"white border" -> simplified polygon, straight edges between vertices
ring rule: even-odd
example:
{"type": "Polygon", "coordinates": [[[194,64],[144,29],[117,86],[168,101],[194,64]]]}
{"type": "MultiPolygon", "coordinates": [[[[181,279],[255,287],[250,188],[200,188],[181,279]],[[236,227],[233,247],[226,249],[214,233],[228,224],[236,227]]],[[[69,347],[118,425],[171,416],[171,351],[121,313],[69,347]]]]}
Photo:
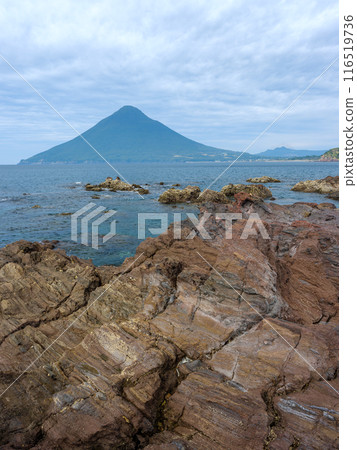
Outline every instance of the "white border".
{"type": "MultiPolygon", "coordinates": [[[[340,172],[340,295],[341,299],[340,306],[340,366],[341,370],[340,387],[341,396],[340,403],[341,410],[340,419],[340,448],[345,450],[355,447],[356,423],[356,411],[355,407],[357,399],[356,389],[357,376],[356,371],[357,367],[356,360],[357,298],[356,290],[357,268],[357,242],[356,238],[357,230],[356,224],[357,214],[357,186],[345,186],[345,137],[343,131],[345,124],[346,97],[351,95],[347,93],[350,86],[354,99],[354,147],[356,143],[357,102],[356,98],[357,84],[357,2],[353,0],[341,0],[340,4],[339,31],[340,67],[339,82],[339,124],[340,172]],[[354,80],[352,84],[343,81],[344,56],[343,51],[343,39],[344,19],[345,15],[353,15],[353,44],[354,80]]],[[[357,152],[354,148],[354,179],[357,185],[357,152]]]]}

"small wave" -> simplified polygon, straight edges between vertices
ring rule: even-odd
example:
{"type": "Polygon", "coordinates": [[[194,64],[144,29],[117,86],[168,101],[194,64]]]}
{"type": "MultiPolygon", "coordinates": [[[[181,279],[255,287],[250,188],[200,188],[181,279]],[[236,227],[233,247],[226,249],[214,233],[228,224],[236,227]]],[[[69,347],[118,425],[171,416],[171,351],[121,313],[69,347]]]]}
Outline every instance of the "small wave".
{"type": "Polygon", "coordinates": [[[79,185],[83,183],[80,181],[75,182],[76,185],[79,185]]]}
{"type": "Polygon", "coordinates": [[[13,197],[4,197],[0,198],[0,202],[20,202],[25,199],[21,196],[22,197],[15,196],[13,197]]]}

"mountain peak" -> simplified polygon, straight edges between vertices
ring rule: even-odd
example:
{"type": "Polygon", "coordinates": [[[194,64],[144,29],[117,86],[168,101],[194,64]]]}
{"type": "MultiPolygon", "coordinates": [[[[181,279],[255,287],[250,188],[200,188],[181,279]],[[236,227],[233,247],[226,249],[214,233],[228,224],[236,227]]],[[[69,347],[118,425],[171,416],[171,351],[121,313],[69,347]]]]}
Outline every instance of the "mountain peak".
{"type": "Polygon", "coordinates": [[[83,133],[84,140],[78,136],[71,140],[40,153],[22,162],[24,164],[34,163],[73,162],[100,162],[101,158],[93,150],[92,146],[107,160],[115,162],[124,161],[129,162],[176,161],[174,162],[205,160],[228,160],[234,158],[235,152],[220,149],[204,145],[183,136],[167,127],[158,121],[152,119],[146,115],[139,109],[130,105],[125,105],[111,115],[105,118],[83,133]]]}
{"type": "Polygon", "coordinates": [[[118,112],[121,111],[125,112],[126,111],[135,111],[143,113],[142,112],[142,111],[138,109],[138,108],[131,105],[125,105],[119,109],[118,112]]]}
{"type": "Polygon", "coordinates": [[[282,147],[277,147],[273,149],[269,149],[265,151],[271,151],[269,152],[273,151],[275,152],[278,151],[294,151],[294,149],[288,148],[284,146],[280,146],[282,147]]]}
{"type": "Polygon", "coordinates": [[[120,115],[127,114],[132,114],[141,115],[145,115],[141,110],[131,105],[126,105],[122,107],[117,111],[113,114],[122,114],[120,115]]]}
{"type": "Polygon", "coordinates": [[[125,105],[104,120],[105,122],[106,120],[113,121],[113,120],[116,122],[121,121],[126,123],[129,122],[139,122],[139,123],[146,120],[150,120],[141,110],[133,106],[129,105],[125,105]]]}

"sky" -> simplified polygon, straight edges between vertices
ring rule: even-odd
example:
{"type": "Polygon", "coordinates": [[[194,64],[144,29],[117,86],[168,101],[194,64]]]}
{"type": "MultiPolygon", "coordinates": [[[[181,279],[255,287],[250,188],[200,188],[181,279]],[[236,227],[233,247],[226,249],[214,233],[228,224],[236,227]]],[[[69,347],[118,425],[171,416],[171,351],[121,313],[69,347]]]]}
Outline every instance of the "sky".
{"type": "MultiPolygon", "coordinates": [[[[58,110],[73,127],[82,132],[125,105],[132,105],[178,132],[201,143],[221,148],[242,151],[338,56],[338,0],[286,0],[255,0],[169,1],[107,0],[93,1],[3,0],[0,4],[0,54],[58,110]]],[[[77,136],[72,128],[64,121],[0,57],[0,164],[12,164],[77,136]]],[[[281,146],[298,149],[327,149],[338,146],[338,65],[336,62],[309,91],[305,93],[283,117],[249,149],[250,154],[281,146]]]]}

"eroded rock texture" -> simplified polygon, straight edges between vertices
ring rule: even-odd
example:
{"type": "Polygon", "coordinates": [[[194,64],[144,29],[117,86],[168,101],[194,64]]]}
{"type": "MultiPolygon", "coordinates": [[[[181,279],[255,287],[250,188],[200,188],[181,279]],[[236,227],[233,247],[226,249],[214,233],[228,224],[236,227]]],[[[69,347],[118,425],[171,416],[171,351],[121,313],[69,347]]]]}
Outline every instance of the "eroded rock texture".
{"type": "Polygon", "coordinates": [[[328,197],[338,200],[339,196],[339,176],[328,176],[323,179],[315,180],[311,180],[301,181],[294,185],[292,189],[294,191],[310,192],[314,192],[322,194],[328,194],[328,197]]]}
{"type": "Polygon", "coordinates": [[[196,200],[200,194],[201,190],[198,186],[193,186],[189,185],[183,189],[177,189],[172,187],[161,194],[158,200],[159,202],[167,204],[178,203],[192,202],[196,200]]]}
{"type": "Polygon", "coordinates": [[[221,188],[221,193],[229,197],[233,196],[238,193],[243,192],[254,196],[260,199],[272,198],[272,192],[267,187],[262,184],[254,184],[250,185],[238,184],[230,184],[225,186],[221,188]]]}
{"type": "Polygon", "coordinates": [[[89,262],[65,255],[50,243],[41,244],[19,241],[0,250],[1,344],[0,348],[1,420],[1,448],[54,448],[241,449],[337,448],[338,412],[338,334],[338,236],[337,227],[338,211],[329,205],[298,203],[291,206],[267,205],[246,194],[231,205],[206,205],[206,230],[213,239],[185,238],[194,234],[193,224],[184,223],[180,240],[174,239],[172,230],[156,239],[148,239],[140,245],[135,256],[119,267],[95,267],[89,262]],[[251,213],[259,213],[270,239],[257,234],[241,240],[251,213]],[[244,218],[233,224],[232,239],[227,239],[223,220],[216,220],[215,213],[240,212],[244,218]]]}

